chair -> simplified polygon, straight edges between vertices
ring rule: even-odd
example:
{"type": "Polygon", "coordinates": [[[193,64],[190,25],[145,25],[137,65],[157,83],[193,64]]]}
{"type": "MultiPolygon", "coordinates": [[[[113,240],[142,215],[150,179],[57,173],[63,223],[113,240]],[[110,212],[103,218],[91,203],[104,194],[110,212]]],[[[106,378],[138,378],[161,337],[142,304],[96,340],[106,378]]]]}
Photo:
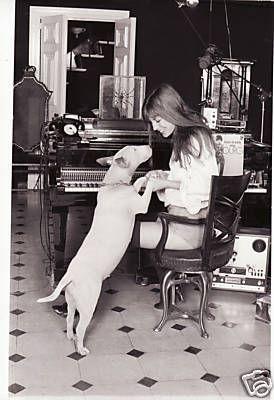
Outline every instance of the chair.
{"type": "Polygon", "coordinates": [[[241,205],[244,193],[248,185],[250,177],[250,173],[240,176],[213,176],[211,183],[211,192],[207,217],[204,219],[196,220],[169,214],[165,212],[158,213],[163,227],[161,238],[156,248],[152,250],[146,250],[156,266],[166,270],[161,282],[161,296],[163,304],[163,312],[161,320],[154,329],[155,332],[160,332],[168,319],[185,318],[191,319],[198,323],[203,338],[209,338],[205,328],[204,321],[205,314],[211,321],[215,317],[208,312],[208,295],[211,285],[212,271],[225,265],[232,257],[235,239],[240,218],[241,205]],[[165,244],[168,236],[169,222],[188,224],[204,224],[204,228],[203,239],[201,247],[189,250],[165,250],[165,244]],[[197,318],[196,313],[189,313],[182,310],[182,308],[175,304],[175,288],[183,283],[193,283],[199,287],[201,294],[200,305],[197,318]],[[172,313],[177,310],[176,316],[172,313]]]}

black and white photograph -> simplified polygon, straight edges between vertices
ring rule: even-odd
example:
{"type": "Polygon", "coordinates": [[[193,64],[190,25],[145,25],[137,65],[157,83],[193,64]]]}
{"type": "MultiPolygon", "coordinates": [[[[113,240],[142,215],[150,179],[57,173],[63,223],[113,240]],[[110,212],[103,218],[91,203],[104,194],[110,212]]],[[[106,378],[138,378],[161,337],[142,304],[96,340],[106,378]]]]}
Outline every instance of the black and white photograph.
{"type": "Polygon", "coordinates": [[[271,399],[273,391],[271,329],[271,276],[273,76],[274,1],[266,0],[0,0],[1,86],[1,111],[3,126],[1,150],[2,189],[1,204],[1,252],[3,272],[1,282],[1,370],[0,399],[41,400],[91,399],[98,400],[132,399],[224,400],[256,398],[271,399]]]}

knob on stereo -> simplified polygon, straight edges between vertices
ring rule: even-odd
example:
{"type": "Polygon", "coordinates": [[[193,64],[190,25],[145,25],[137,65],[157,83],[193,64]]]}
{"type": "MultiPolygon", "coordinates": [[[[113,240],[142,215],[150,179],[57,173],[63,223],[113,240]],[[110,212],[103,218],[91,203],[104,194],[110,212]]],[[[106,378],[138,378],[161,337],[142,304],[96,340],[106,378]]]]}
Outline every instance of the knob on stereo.
{"type": "Polygon", "coordinates": [[[262,239],[259,239],[255,240],[252,244],[252,248],[253,246],[254,251],[259,252],[259,253],[264,251],[266,249],[266,245],[265,241],[262,240],[262,239]]]}

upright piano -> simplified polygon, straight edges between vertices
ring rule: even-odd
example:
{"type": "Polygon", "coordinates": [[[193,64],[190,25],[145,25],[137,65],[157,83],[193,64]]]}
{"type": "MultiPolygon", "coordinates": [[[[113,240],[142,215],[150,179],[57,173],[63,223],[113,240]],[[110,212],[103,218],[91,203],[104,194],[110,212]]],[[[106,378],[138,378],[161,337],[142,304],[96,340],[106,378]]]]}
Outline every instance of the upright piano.
{"type": "MultiPolygon", "coordinates": [[[[150,145],[153,150],[153,157],[138,168],[132,180],[144,175],[151,169],[167,169],[171,151],[171,144],[169,140],[162,139],[150,129],[150,125],[140,120],[121,120],[117,121],[97,120],[84,120],[85,129],[78,131],[76,135],[65,135],[62,129],[57,129],[51,134],[48,152],[49,166],[49,193],[50,215],[53,220],[52,227],[52,241],[51,252],[52,262],[51,275],[53,284],[59,281],[67,269],[69,263],[76,253],[80,246],[91,225],[98,192],[101,185],[107,169],[102,167],[95,161],[99,158],[114,155],[118,150],[127,145],[150,145]]],[[[134,254],[134,250],[128,251],[118,268],[124,268],[128,272],[138,273],[140,266],[140,254],[134,254]]],[[[154,194],[149,209],[149,215],[139,217],[151,219],[163,207],[154,194]]]]}

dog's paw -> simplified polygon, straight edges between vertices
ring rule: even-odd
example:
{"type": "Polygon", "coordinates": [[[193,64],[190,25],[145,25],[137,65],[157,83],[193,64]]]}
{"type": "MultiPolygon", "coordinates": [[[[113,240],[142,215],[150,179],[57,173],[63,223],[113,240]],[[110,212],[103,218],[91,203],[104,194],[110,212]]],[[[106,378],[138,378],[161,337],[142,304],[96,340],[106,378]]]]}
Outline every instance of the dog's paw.
{"type": "Polygon", "coordinates": [[[88,352],[90,352],[88,348],[84,347],[80,347],[82,348],[78,348],[77,350],[80,355],[84,356],[88,354],[90,353],[88,352]]]}
{"type": "Polygon", "coordinates": [[[147,179],[146,177],[142,177],[138,178],[134,183],[133,186],[136,192],[139,193],[139,191],[140,191],[142,187],[146,187],[147,179]]]}
{"type": "Polygon", "coordinates": [[[76,337],[74,333],[72,332],[67,332],[67,339],[70,340],[76,340],[76,337]]]}

